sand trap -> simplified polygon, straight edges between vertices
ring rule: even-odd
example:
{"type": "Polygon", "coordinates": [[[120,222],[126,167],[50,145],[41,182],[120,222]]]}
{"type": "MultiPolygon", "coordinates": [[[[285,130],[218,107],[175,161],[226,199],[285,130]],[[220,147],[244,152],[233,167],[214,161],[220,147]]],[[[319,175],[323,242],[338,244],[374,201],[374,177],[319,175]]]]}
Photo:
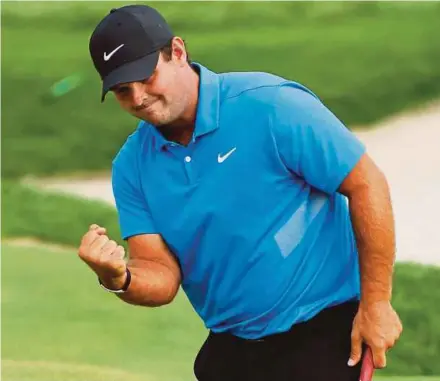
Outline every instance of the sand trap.
{"type": "MultiPolygon", "coordinates": [[[[367,146],[369,153],[385,173],[390,183],[396,222],[397,248],[397,260],[440,265],[440,251],[438,247],[440,240],[440,205],[437,199],[440,195],[440,103],[436,103],[427,107],[387,119],[370,129],[365,131],[356,129],[356,133],[367,146]]],[[[57,179],[44,180],[44,188],[75,194],[91,199],[95,199],[114,204],[114,200],[109,177],[57,179]]]]}
{"type": "Polygon", "coordinates": [[[440,195],[440,102],[426,108],[381,122],[374,130],[356,133],[364,141],[370,154],[385,173],[390,185],[396,223],[397,253],[397,259],[401,261],[413,261],[421,263],[428,263],[440,265],[439,234],[440,205],[438,199],[440,195]]]}

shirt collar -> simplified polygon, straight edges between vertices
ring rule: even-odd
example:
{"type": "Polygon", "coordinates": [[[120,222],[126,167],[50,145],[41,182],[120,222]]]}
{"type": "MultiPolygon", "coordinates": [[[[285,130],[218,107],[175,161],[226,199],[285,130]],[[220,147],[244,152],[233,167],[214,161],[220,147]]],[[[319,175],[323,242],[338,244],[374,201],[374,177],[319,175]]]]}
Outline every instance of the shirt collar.
{"type": "MultiPolygon", "coordinates": [[[[199,72],[199,87],[198,102],[197,106],[195,127],[192,140],[195,141],[196,138],[209,133],[219,128],[220,89],[219,75],[210,70],[198,63],[193,62],[191,65],[199,72]]],[[[165,146],[173,143],[167,141],[157,129],[153,127],[154,135],[154,142],[156,149],[160,150],[165,146]]]]}

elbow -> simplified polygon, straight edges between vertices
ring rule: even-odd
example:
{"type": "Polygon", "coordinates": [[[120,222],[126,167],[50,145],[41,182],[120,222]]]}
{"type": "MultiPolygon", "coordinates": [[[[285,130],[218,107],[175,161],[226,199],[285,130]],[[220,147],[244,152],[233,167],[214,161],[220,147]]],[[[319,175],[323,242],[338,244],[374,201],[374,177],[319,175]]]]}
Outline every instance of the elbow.
{"type": "Polygon", "coordinates": [[[163,296],[159,298],[157,298],[155,302],[151,307],[156,307],[165,306],[171,304],[174,300],[177,295],[178,291],[178,286],[175,290],[174,287],[172,290],[168,292],[164,292],[163,296]]]}
{"type": "Polygon", "coordinates": [[[151,296],[146,299],[139,304],[143,306],[148,307],[155,308],[168,305],[172,303],[177,295],[179,289],[179,285],[176,285],[166,285],[160,288],[156,291],[155,295],[151,297],[151,296]]]}
{"type": "Polygon", "coordinates": [[[162,292],[160,293],[162,297],[160,299],[160,305],[167,305],[173,302],[177,295],[180,287],[181,281],[180,277],[177,277],[173,275],[170,275],[170,276],[164,284],[162,288],[162,292]]]}

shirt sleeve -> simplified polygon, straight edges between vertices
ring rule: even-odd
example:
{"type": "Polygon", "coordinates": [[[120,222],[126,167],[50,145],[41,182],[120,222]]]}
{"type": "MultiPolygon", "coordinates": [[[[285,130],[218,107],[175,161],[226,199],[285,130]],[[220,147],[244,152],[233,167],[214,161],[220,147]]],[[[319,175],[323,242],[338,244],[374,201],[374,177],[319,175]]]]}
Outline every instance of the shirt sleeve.
{"type": "Polygon", "coordinates": [[[295,83],[287,82],[279,87],[273,106],[270,120],[273,136],[281,159],[289,170],[302,178],[313,187],[330,194],[335,192],[346,177],[357,163],[365,151],[365,147],[351,131],[311,92],[295,83]]]}
{"type": "Polygon", "coordinates": [[[157,233],[153,220],[144,196],[140,188],[139,180],[134,170],[135,165],[122,165],[119,161],[113,163],[112,170],[112,186],[118,214],[120,228],[123,240],[125,240],[132,236],[142,234],[152,234],[157,233]]]}

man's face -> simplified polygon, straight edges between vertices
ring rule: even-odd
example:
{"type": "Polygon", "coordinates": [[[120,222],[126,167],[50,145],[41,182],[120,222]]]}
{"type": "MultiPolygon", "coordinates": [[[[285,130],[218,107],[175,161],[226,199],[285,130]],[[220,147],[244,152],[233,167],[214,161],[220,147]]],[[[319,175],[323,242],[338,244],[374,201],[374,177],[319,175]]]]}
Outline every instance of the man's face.
{"type": "Polygon", "coordinates": [[[170,61],[166,61],[161,54],[156,68],[151,77],[146,80],[117,85],[112,90],[121,106],[125,110],[134,116],[157,126],[169,124],[179,118],[185,110],[188,101],[187,91],[185,91],[185,83],[181,77],[182,67],[181,62],[174,57],[170,61]]]}

